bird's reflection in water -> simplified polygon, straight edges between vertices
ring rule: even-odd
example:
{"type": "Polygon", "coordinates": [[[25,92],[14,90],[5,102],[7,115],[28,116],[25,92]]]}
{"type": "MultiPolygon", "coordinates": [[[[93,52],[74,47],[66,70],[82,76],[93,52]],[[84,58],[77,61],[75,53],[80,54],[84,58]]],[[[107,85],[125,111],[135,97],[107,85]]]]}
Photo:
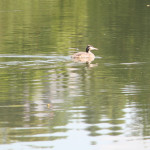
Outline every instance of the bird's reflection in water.
{"type": "Polygon", "coordinates": [[[93,64],[90,62],[94,61],[95,58],[91,57],[76,57],[71,59],[75,62],[82,63],[84,63],[88,66],[86,67],[90,67],[89,68],[98,66],[97,62],[96,64],[93,64]]]}

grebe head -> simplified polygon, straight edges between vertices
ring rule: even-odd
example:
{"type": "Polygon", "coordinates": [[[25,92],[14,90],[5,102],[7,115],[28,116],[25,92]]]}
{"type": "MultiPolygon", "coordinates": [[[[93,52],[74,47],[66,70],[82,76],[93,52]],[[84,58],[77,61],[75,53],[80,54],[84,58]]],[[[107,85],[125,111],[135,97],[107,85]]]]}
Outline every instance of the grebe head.
{"type": "Polygon", "coordinates": [[[92,50],[98,50],[98,48],[96,48],[91,45],[87,45],[86,52],[88,52],[92,50]]]}

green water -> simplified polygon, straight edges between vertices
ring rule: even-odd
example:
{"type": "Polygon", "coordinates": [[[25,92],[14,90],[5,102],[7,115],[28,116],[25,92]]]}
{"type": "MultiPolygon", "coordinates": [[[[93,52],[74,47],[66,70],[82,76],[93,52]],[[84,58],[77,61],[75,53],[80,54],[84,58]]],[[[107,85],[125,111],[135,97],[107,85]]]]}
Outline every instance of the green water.
{"type": "Polygon", "coordinates": [[[85,0],[79,1],[67,0],[61,1],[55,0],[31,0],[21,1],[17,0],[11,1],[9,0],[0,1],[0,149],[5,150],[17,150],[24,149],[33,150],[42,149],[46,150],[50,149],[57,150],[75,150],[79,149],[94,150],[100,149],[107,150],[150,150],[150,66],[150,10],[150,1],[125,0],[127,1],[113,0],[101,0],[97,1],[85,0]],[[89,43],[100,50],[92,52],[97,56],[91,63],[75,62],[70,57],[73,53],[84,50],[89,43]]]}

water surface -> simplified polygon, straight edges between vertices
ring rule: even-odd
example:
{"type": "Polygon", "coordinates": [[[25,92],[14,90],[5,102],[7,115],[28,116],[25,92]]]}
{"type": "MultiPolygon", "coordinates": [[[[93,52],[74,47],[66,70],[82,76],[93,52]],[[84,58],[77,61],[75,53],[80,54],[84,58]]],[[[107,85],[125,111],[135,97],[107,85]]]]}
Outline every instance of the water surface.
{"type": "Polygon", "coordinates": [[[37,1],[16,1],[1,1],[0,6],[0,107],[0,149],[7,150],[13,150],[28,149],[33,150],[42,149],[46,150],[48,149],[61,150],[59,149],[74,150],[78,149],[95,150],[99,149],[108,150],[146,150],[150,149],[150,103],[149,99],[150,93],[150,36],[150,23],[149,14],[150,10],[148,1],[111,1],[92,1],[88,0],[78,1],[55,1],[51,0],[37,1]],[[87,43],[99,48],[99,51],[93,51],[96,56],[95,60],[90,63],[72,61],[70,55],[79,51],[84,51],[87,43]]]}

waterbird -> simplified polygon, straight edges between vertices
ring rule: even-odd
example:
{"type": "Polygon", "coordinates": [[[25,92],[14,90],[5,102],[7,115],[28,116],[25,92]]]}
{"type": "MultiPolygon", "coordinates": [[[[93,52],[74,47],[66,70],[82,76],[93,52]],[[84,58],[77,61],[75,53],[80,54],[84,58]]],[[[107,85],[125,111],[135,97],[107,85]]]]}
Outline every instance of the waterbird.
{"type": "Polygon", "coordinates": [[[87,45],[86,50],[86,52],[79,52],[72,55],[72,58],[81,58],[79,59],[87,58],[94,59],[95,57],[95,55],[90,51],[93,50],[98,50],[98,48],[96,48],[91,45],[87,45]]]}

